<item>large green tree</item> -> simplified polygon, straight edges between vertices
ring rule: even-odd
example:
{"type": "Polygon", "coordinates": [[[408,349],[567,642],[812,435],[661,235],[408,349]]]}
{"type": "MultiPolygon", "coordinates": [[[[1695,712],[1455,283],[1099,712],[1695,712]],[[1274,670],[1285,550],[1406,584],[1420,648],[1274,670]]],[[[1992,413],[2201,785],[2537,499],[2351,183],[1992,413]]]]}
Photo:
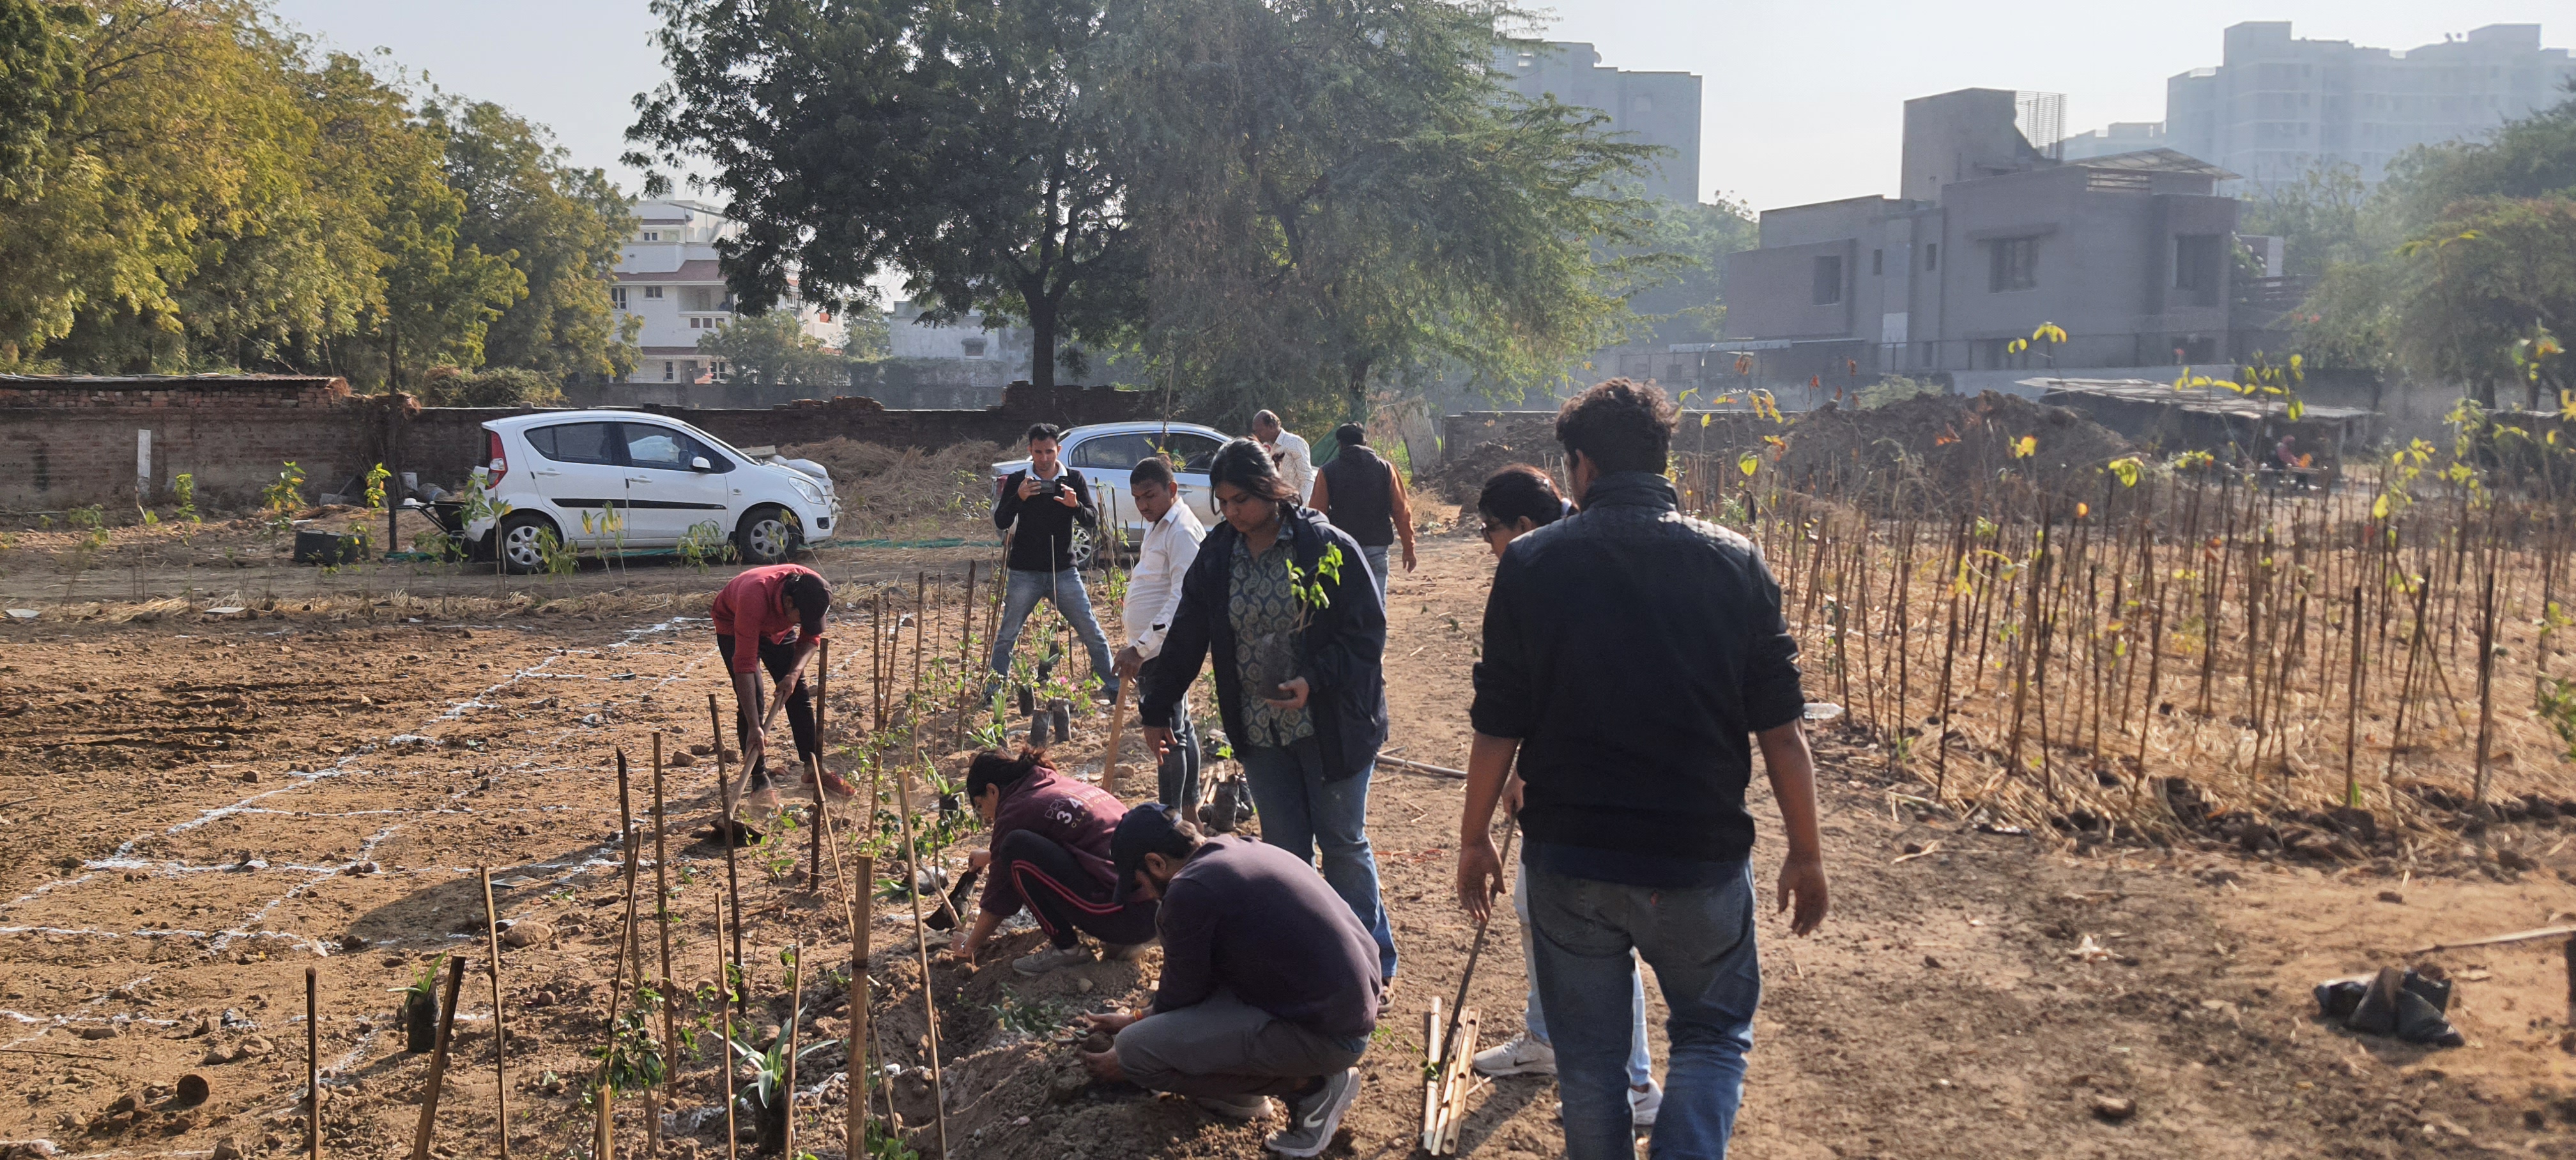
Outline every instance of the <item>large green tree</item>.
{"type": "Polygon", "coordinates": [[[636,359],[631,335],[622,333],[608,293],[610,277],[632,220],[626,201],[602,170],[577,168],[545,131],[494,103],[451,99],[429,102],[423,110],[429,126],[444,142],[443,170],[446,183],[464,199],[457,240],[485,254],[502,256],[524,279],[526,295],[501,310],[483,338],[483,359],[495,365],[529,368],[561,378],[584,374],[624,378],[636,359]]]}
{"type": "Polygon", "coordinates": [[[1153,315],[1147,348],[1219,414],[1281,403],[1363,414],[1373,391],[1457,373],[1498,394],[1556,380],[1581,354],[1623,334],[1632,275],[1655,262],[1636,253],[1647,225],[1645,201],[1624,192],[1653,151],[1611,137],[1600,114],[1505,91],[1488,67],[1497,49],[1519,46],[1496,32],[1497,11],[1444,0],[1116,0],[1111,9],[1111,74],[1133,220],[1148,244],[1153,315]]]}
{"type": "Polygon", "coordinates": [[[0,200],[17,197],[22,182],[41,173],[36,163],[57,123],[78,109],[80,95],[70,47],[55,26],[76,22],[79,12],[32,0],[0,0],[0,200]]]}
{"type": "Polygon", "coordinates": [[[727,276],[739,301],[754,311],[797,298],[844,310],[873,303],[871,280],[892,269],[932,321],[953,321],[974,310],[993,320],[1023,319],[1033,332],[1032,379],[1050,386],[1068,340],[1118,342],[1142,315],[1139,262],[1123,186],[1107,157],[1113,125],[1098,99],[1095,65],[1102,15],[1093,0],[1002,0],[965,6],[938,0],[654,0],[672,80],[639,103],[636,163],[705,164],[747,232],[722,248],[727,276]]]}
{"type": "Polygon", "coordinates": [[[741,317],[730,325],[698,339],[697,350],[725,364],[724,376],[731,381],[818,387],[847,387],[851,381],[851,358],[804,331],[797,315],[785,309],[741,317]]]}
{"type": "Polygon", "coordinates": [[[2392,163],[2390,178],[2355,208],[2346,194],[2320,180],[2290,200],[2309,212],[2255,218],[2259,225],[2314,223],[2326,266],[2304,310],[2305,344],[2321,365],[2368,366],[2416,381],[2457,385],[2492,408],[2504,383],[2522,382],[2526,405],[2541,406],[2540,388],[2513,363],[2514,344],[2576,326],[2576,86],[2566,101],[2508,125],[2488,138],[2409,150],[2392,163]]]}

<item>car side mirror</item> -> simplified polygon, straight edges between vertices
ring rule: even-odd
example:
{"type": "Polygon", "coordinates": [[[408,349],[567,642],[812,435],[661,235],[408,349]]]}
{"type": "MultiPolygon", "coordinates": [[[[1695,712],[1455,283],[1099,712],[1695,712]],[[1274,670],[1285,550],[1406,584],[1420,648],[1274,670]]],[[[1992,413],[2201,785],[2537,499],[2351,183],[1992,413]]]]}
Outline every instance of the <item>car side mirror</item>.
{"type": "Polygon", "coordinates": [[[710,472],[714,470],[713,465],[706,456],[697,456],[691,460],[691,469],[698,472],[710,472]]]}

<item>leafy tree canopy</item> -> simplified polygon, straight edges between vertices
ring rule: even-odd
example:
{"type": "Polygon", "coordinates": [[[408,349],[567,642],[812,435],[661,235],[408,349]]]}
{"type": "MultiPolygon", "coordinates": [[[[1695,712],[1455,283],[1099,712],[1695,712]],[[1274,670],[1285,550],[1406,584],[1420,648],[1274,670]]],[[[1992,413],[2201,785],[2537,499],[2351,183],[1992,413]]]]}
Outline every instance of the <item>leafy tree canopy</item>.
{"type": "Polygon", "coordinates": [[[754,311],[799,298],[843,310],[874,303],[870,280],[891,268],[932,321],[953,321],[971,312],[1025,320],[1033,332],[1033,379],[1051,385],[1064,339],[1117,342],[1140,314],[1139,270],[1121,182],[1106,161],[1107,134],[1092,69],[1102,15],[1088,0],[1021,0],[961,6],[926,0],[654,0],[673,80],[640,102],[632,163],[705,161],[747,232],[723,246],[727,276],[739,301],[754,311]]]}

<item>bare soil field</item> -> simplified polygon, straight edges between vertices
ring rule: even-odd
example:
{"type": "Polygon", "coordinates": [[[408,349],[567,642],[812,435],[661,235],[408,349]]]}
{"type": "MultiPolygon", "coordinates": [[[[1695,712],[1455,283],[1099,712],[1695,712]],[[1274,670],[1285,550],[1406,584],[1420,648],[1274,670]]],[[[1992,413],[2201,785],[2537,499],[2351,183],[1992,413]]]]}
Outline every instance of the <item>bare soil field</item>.
{"type": "MultiPolygon", "coordinates": [[[[725,572],[641,565],[545,583],[447,575],[433,584],[284,572],[309,586],[238,617],[206,618],[201,601],[141,617],[106,591],[0,632],[0,1153],[41,1139],[66,1156],[293,1155],[301,1143],[304,969],[318,971],[326,1155],[407,1155],[428,1057],[404,1052],[395,992],[443,953],[473,960],[439,1120],[439,1156],[497,1156],[495,1062],[505,1065],[513,1155],[587,1155],[592,1121],[583,1094],[605,1035],[623,916],[615,750],[632,757],[638,817],[649,816],[651,733],[674,755],[710,741],[706,697],[724,688],[702,610],[725,572]],[[502,956],[506,1055],[496,1061],[475,867],[490,867],[502,916],[546,932],[502,956]],[[174,1092],[193,1073],[212,1093],[191,1105],[174,1092]]],[[[2470,1042],[2443,1052],[2354,1035],[2317,1018],[2311,984],[2407,958],[2415,946],[2543,925],[2576,908],[2576,852],[2538,816],[2375,863],[2318,867],[2205,839],[2072,845],[2053,834],[1986,833],[1940,809],[1864,735],[1828,732],[1819,742],[1834,909],[1822,934],[1802,941],[1765,916],[1766,995],[1737,1143],[1741,1157],[2402,1156],[2481,1152],[2576,1155],[2565,967],[2554,942],[2433,955],[2461,981],[2452,1016],[2470,1042]]],[[[970,971],[935,960],[925,981],[939,1021],[948,1153],[962,1157],[1257,1157],[1266,1127],[1217,1122],[1183,1102],[1082,1082],[1064,1026],[1074,1010],[1143,1002],[1158,962],[1093,964],[1027,980],[1002,965],[1038,939],[1022,929],[970,971]]],[[[1460,783],[1382,766],[1372,786],[1371,830],[1405,966],[1336,1156],[1403,1157],[1417,1151],[1422,1011],[1455,992],[1473,932],[1451,893],[1460,783]]],[[[1388,670],[1397,753],[1445,767],[1464,764],[1469,679],[1490,562],[1473,537],[1443,535],[1393,585],[1388,670]]],[[[754,849],[738,856],[755,1041],[787,1017],[780,948],[804,946],[806,1043],[846,1034],[849,1013],[820,973],[852,961],[837,894],[807,890],[799,852],[754,849]]],[[[722,953],[713,920],[727,865],[722,847],[690,837],[717,810],[711,758],[666,769],[676,1019],[699,1026],[722,953]]],[[[905,903],[881,899],[868,963],[886,1090],[914,1148],[935,1149],[939,1108],[924,1077],[924,980],[905,903]]],[[[1514,1077],[1477,1091],[1461,1152],[1517,1160],[1559,1151],[1552,1084],[1514,1077]]],[[[721,1156],[725,1124],[714,1036],[702,1033],[666,1089],[663,1152],[721,1156]]],[[[1495,1043],[1515,1031],[1524,989],[1509,908],[1500,909],[1469,995],[1495,1043]]],[[[993,562],[991,549],[824,555],[844,594],[993,562]]],[[[800,1063],[804,1149],[838,1158],[848,1052],[835,1046],[800,1063]]],[[[866,715],[868,622],[853,608],[833,657],[832,715],[846,738],[866,715]]],[[[1059,758],[1096,773],[1107,722],[1089,715],[1059,758]]],[[[35,591],[40,561],[0,556],[0,592],[35,591]]],[[[646,1148],[645,1101],[618,1100],[621,1148],[646,1148]]],[[[1764,893],[1777,852],[1776,813],[1757,801],[1764,893]]]]}

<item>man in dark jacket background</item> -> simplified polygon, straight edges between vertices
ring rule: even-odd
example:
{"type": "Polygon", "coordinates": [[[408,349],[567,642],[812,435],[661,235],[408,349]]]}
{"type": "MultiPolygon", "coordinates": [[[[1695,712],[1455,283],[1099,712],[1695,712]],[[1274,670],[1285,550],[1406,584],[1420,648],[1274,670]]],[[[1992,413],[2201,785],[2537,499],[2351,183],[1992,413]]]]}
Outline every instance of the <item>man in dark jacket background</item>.
{"type": "Polygon", "coordinates": [[[1052,601],[1089,652],[1092,671],[1102,678],[1101,699],[1114,701],[1118,680],[1106,639],[1093,614],[1083,581],[1072,555],[1076,526],[1097,534],[1100,520],[1085,477],[1060,462],[1060,429],[1041,422],[1027,430],[1030,467],[1004,478],[992,516],[997,527],[1008,532],[1006,605],[993,647],[983,700],[989,702],[1008,673],[1011,657],[1023,625],[1041,599],[1052,601]]]}
{"type": "Polygon", "coordinates": [[[1627,1071],[1634,951],[1652,966],[1670,1010],[1666,1094],[1652,1132],[1656,1157],[1723,1158],[1732,1131],[1760,988],[1749,858],[1755,831],[1744,801],[1756,739],[1786,828],[1788,849],[1779,884],[1780,907],[1796,906],[1791,930],[1803,936],[1820,924],[1828,907],[1794,639],[1784,623],[1778,588],[1753,545],[1737,533],[1681,515],[1665,470],[1676,412],[1661,390],[1616,378],[1567,401],[1556,422],[1580,512],[1514,540],[1498,565],[1483,625],[1457,886],[1464,906],[1481,920],[1502,874],[1489,824],[1516,756],[1524,783],[1522,889],[1528,893],[1538,987],[1554,1040],[1568,1156],[1581,1160],[1633,1157],[1627,1071]]]}

